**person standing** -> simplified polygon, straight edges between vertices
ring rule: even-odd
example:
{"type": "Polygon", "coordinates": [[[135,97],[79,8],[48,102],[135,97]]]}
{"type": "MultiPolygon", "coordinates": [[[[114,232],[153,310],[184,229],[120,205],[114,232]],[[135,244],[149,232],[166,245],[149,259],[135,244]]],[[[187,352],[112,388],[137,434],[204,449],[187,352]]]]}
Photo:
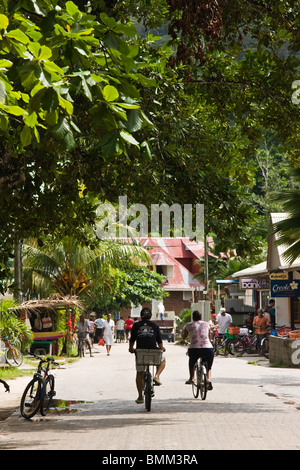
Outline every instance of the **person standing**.
{"type": "Polygon", "coordinates": [[[207,369],[208,367],[207,375],[208,385],[207,390],[212,390],[213,389],[211,381],[211,374],[214,357],[213,348],[210,339],[210,327],[208,322],[202,321],[202,314],[198,311],[194,311],[192,314],[192,322],[187,323],[184,327],[182,333],[182,339],[184,342],[188,336],[190,340],[190,343],[188,351],[189,361],[189,378],[186,384],[192,384],[194,381],[194,373],[195,365],[198,359],[202,358],[207,361],[207,369]]]}
{"type": "Polygon", "coordinates": [[[165,319],[165,314],[164,316],[165,310],[165,308],[162,300],[160,300],[158,304],[158,312],[160,320],[164,321],[165,319]]]}
{"type": "Polygon", "coordinates": [[[274,299],[270,299],[269,304],[269,311],[271,322],[271,328],[274,329],[275,329],[276,322],[275,321],[275,301],[274,299]]]}
{"type": "MultiPolygon", "coordinates": [[[[232,325],[232,316],[228,313],[227,313],[225,308],[221,308],[218,315],[217,316],[217,323],[219,324],[218,335],[218,341],[223,338],[225,334],[227,329],[232,325]]],[[[227,354],[227,342],[225,342],[224,353],[225,357],[227,354]]]]}
{"type": "Polygon", "coordinates": [[[213,343],[214,338],[218,336],[218,332],[219,326],[217,322],[217,315],[214,313],[212,313],[211,316],[211,320],[209,320],[210,332],[210,338],[213,343]]]}
{"type": "Polygon", "coordinates": [[[114,342],[114,329],[115,325],[114,320],[111,319],[111,315],[110,312],[107,316],[107,320],[103,320],[103,325],[102,336],[104,340],[106,347],[107,352],[107,356],[110,356],[111,347],[114,342]]]}
{"type": "Polygon", "coordinates": [[[226,331],[232,324],[232,316],[228,313],[227,313],[225,308],[221,308],[218,315],[217,316],[217,322],[219,326],[218,333],[218,335],[222,337],[225,335],[226,331]]]}
{"type": "Polygon", "coordinates": [[[255,316],[253,321],[253,325],[255,328],[255,333],[257,336],[257,347],[259,353],[261,350],[261,342],[264,337],[265,337],[269,323],[269,322],[268,318],[264,316],[264,313],[262,309],[258,309],[257,312],[257,316],[255,316]]]}

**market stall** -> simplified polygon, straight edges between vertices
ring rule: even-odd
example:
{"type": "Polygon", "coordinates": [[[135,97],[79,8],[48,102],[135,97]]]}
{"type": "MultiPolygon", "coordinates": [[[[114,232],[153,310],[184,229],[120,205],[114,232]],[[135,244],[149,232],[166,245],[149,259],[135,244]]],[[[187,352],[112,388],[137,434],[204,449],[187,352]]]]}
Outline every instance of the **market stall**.
{"type": "MultiPolygon", "coordinates": [[[[71,316],[70,311],[79,310],[83,309],[83,304],[74,296],[69,296],[63,297],[58,295],[54,295],[47,299],[35,299],[24,302],[12,309],[20,315],[25,322],[29,324],[33,333],[33,342],[30,348],[30,352],[35,352],[39,354],[58,354],[58,340],[67,336],[67,327],[64,331],[59,327],[59,318],[64,315],[71,316]]],[[[70,330],[70,326],[67,317],[64,322],[70,330]]]]}

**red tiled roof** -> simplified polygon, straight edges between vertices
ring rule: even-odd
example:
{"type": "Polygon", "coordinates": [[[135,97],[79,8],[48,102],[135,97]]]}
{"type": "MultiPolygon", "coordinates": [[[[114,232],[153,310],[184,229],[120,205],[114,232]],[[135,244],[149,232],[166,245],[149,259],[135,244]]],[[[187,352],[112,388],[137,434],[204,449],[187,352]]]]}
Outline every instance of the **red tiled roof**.
{"type": "Polygon", "coordinates": [[[168,290],[191,290],[194,288],[204,287],[204,283],[194,278],[193,273],[188,270],[184,265],[180,263],[180,259],[195,257],[200,260],[204,255],[204,245],[199,244],[192,242],[187,238],[154,238],[148,237],[140,240],[142,246],[146,246],[150,248],[149,252],[156,266],[162,265],[169,266],[173,266],[173,277],[167,279],[163,285],[168,290]],[[188,249],[192,246],[193,250],[188,249]]]}

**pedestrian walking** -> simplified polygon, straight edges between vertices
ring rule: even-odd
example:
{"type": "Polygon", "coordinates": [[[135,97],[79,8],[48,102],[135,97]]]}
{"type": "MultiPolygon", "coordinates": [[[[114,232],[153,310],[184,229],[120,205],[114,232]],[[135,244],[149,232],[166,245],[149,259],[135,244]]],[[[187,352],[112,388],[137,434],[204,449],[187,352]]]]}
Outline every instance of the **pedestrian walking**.
{"type": "Polygon", "coordinates": [[[96,314],[93,312],[91,312],[89,316],[89,327],[90,325],[89,333],[90,341],[92,345],[94,344],[95,334],[95,320],[96,314]]]}
{"type": "Polygon", "coordinates": [[[116,323],[116,339],[120,341],[120,342],[124,340],[125,328],[125,321],[122,316],[116,323]]]}
{"type": "Polygon", "coordinates": [[[102,337],[103,321],[103,317],[101,313],[99,316],[100,317],[95,320],[94,325],[96,329],[95,331],[95,335],[94,342],[97,343],[98,343],[100,338],[102,337]]]}
{"type": "Polygon", "coordinates": [[[134,322],[130,315],[129,315],[127,319],[125,321],[125,328],[126,342],[128,342],[130,338],[132,327],[134,322]]]}
{"type": "MultiPolygon", "coordinates": [[[[90,327],[89,322],[85,317],[84,313],[82,313],[79,320],[76,325],[76,330],[79,339],[83,339],[88,348],[90,353],[90,357],[93,357],[92,353],[91,344],[89,338],[89,333],[90,327]]],[[[79,350],[78,352],[78,357],[79,355],[79,350]]]]}
{"type": "Polygon", "coordinates": [[[111,316],[110,312],[107,316],[107,320],[103,320],[103,325],[102,336],[104,340],[106,347],[107,352],[107,356],[110,356],[111,347],[114,343],[114,332],[115,324],[111,317],[111,316]]]}

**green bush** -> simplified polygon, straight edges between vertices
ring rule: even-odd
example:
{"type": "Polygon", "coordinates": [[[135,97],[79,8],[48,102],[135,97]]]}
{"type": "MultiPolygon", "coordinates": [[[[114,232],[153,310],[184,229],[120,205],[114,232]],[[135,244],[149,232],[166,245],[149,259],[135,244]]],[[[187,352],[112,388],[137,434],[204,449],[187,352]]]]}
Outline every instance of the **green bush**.
{"type": "Polygon", "coordinates": [[[9,337],[10,340],[21,339],[21,345],[18,346],[23,350],[27,350],[29,345],[32,343],[33,339],[31,328],[24,323],[13,311],[8,309],[15,307],[16,305],[15,301],[11,300],[2,300],[0,303],[0,335],[9,337]]]}

